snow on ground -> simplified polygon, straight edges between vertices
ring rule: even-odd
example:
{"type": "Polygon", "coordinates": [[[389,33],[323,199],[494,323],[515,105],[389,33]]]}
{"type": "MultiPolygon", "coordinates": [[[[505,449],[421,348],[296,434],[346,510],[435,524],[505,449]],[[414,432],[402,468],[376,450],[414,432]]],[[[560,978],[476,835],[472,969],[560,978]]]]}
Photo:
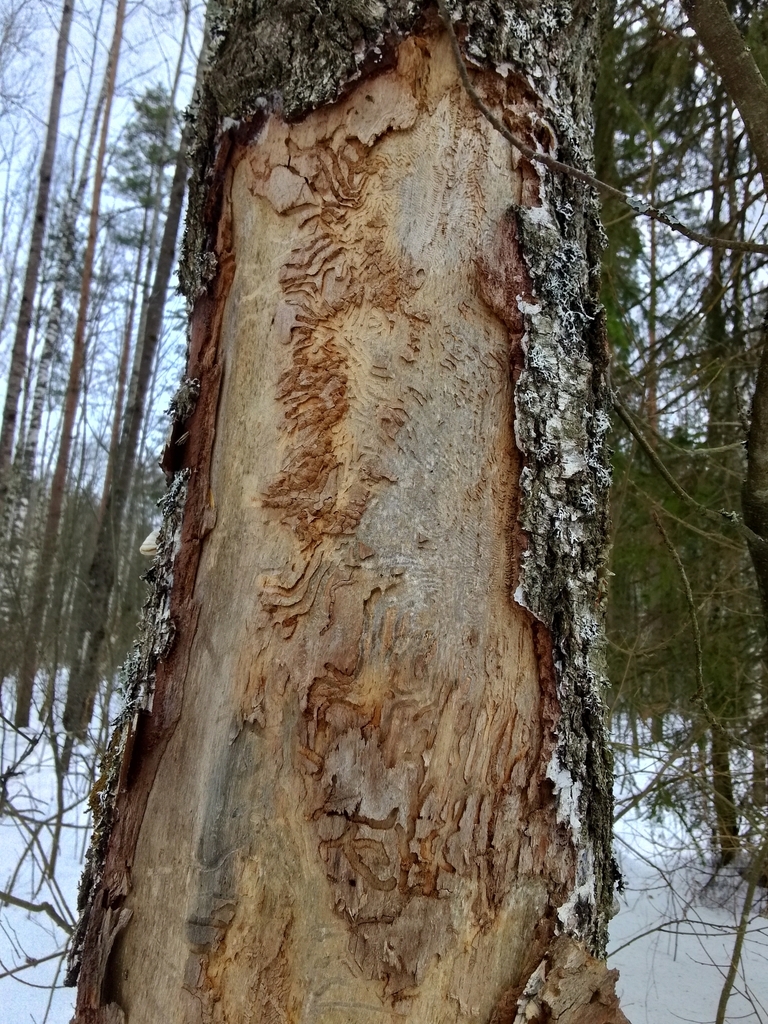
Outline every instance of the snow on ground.
{"type": "MultiPolygon", "coordinates": [[[[620,969],[619,990],[622,1006],[632,1024],[708,1024],[714,1022],[725,973],[730,962],[745,886],[737,871],[713,876],[668,824],[650,826],[640,817],[625,817],[620,821],[615,852],[625,879],[625,891],[619,898],[620,910],[612,923],[608,965],[620,969]]],[[[74,922],[78,879],[87,838],[88,820],[85,808],[90,787],[85,760],[75,780],[58,789],[52,748],[42,741],[22,765],[23,774],[7,780],[13,813],[0,816],[0,889],[39,905],[45,903],[71,927],[74,922]],[[59,805],[64,808],[60,846],[53,880],[46,876],[59,805]]],[[[68,1024],[73,1010],[73,991],[62,987],[67,932],[46,914],[7,905],[0,910],[0,1021],[9,1024],[68,1024]]],[[[768,892],[758,889],[739,971],[726,1016],[727,1022],[768,1023],[768,892]]],[[[20,753],[19,738],[15,748],[4,743],[2,772],[20,753]]]]}
{"type": "Polygon", "coordinates": [[[74,990],[63,988],[67,938],[75,920],[78,883],[89,831],[87,808],[91,769],[78,750],[72,755],[71,770],[59,786],[55,768],[56,754],[43,736],[31,751],[19,734],[4,728],[2,738],[2,773],[12,772],[6,781],[8,801],[0,818],[0,890],[47,910],[30,911],[21,907],[0,904],[0,1020],[5,1024],[67,1024],[74,1008],[74,990]],[[52,864],[52,849],[59,847],[52,864]]]}
{"type": "MultiPolygon", "coordinates": [[[[619,897],[620,911],[611,924],[609,966],[620,970],[618,989],[622,1009],[632,1024],[673,1024],[677,1021],[704,1024],[715,1021],[720,994],[732,954],[746,884],[736,871],[717,879],[690,858],[675,865],[659,866],[651,860],[641,860],[619,840],[616,851],[625,882],[625,892],[619,897]]],[[[758,889],[742,954],[740,967],[727,1010],[727,1022],[768,1023],[768,898],[765,890],[758,889]]]]}
{"type": "MultiPolygon", "coordinates": [[[[613,718],[613,736],[616,753],[616,816],[614,852],[624,878],[624,893],[618,897],[619,913],[611,922],[608,964],[621,972],[618,987],[622,1008],[632,1024],[710,1024],[716,1020],[718,1004],[732,956],[747,885],[734,865],[716,872],[712,865],[711,840],[684,773],[687,744],[653,742],[646,726],[634,743],[622,744],[622,722],[613,718]],[[668,793],[675,798],[649,812],[649,798],[660,779],[667,780],[668,793]],[[684,786],[674,784],[675,772],[682,762],[684,786]]],[[[756,888],[738,971],[727,1006],[725,1021],[749,1024],[768,1024],[768,890],[756,888]]],[[[684,720],[665,719],[666,735],[685,734],[684,720]]],[[[746,875],[748,864],[739,865],[746,875]]]]}

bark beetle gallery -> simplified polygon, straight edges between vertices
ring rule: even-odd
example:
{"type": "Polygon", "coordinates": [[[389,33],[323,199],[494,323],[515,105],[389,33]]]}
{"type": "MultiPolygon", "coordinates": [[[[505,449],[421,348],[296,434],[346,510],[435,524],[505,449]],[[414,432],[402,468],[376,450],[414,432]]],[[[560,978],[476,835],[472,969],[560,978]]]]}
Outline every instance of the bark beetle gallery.
{"type": "MultiPolygon", "coordinates": [[[[237,5],[218,27],[214,58],[197,112],[195,164],[182,273],[191,313],[187,395],[165,457],[171,484],[140,644],[124,673],[128,701],[94,799],[96,830],[81,893],[83,915],[72,953],[79,1021],[451,1021],[620,1021],[613,976],[601,961],[612,898],[610,774],[600,694],[601,578],[606,530],[608,397],[596,266],[601,238],[594,197],[584,186],[536,168],[515,152],[478,112],[462,87],[449,38],[434,8],[337,2],[318,12],[305,2],[237,5]]],[[[588,170],[597,9],[555,0],[537,5],[471,3],[453,11],[475,85],[491,109],[531,145],[588,170]]]]}

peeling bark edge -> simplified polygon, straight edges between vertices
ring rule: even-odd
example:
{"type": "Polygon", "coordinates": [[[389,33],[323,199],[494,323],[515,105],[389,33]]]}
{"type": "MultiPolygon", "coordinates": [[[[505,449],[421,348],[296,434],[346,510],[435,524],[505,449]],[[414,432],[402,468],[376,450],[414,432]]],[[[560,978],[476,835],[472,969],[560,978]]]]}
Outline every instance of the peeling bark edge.
{"type": "MultiPolygon", "coordinates": [[[[252,136],[269,113],[277,112],[292,122],[325,104],[335,101],[359,81],[392,65],[398,43],[411,32],[440,26],[438,10],[429,0],[325,0],[321,10],[313,0],[294,0],[289,5],[262,0],[224,0],[211,17],[211,49],[209,67],[192,112],[194,128],[189,160],[192,168],[187,219],[180,260],[180,286],[191,306],[217,274],[214,251],[215,225],[211,207],[219,144],[252,136]]],[[[560,158],[588,171],[591,158],[591,89],[586,97],[578,82],[585,73],[594,81],[597,23],[596,0],[540,0],[536,3],[471,0],[449,4],[454,21],[463,28],[465,54],[479,67],[514,67],[548,103],[561,140],[560,158]],[[557,82],[554,94],[540,85],[557,82]]]]}
{"type": "Polygon", "coordinates": [[[163,518],[158,537],[158,552],[151,568],[144,576],[151,588],[143,609],[138,640],[119,673],[118,688],[122,698],[122,707],[108,748],[102,760],[99,778],[91,792],[89,802],[94,821],[93,832],[79,886],[77,907],[79,919],[69,947],[65,986],[77,985],[91,910],[103,880],[107,847],[113,826],[118,792],[129,763],[138,714],[151,711],[156,665],[170,649],[175,637],[175,628],[171,613],[171,597],[174,561],[180,547],[182,524],[190,472],[184,469],[176,474],[160,504],[163,518]]]}
{"type": "Polygon", "coordinates": [[[558,820],[569,821],[578,856],[576,887],[558,915],[563,930],[583,940],[596,957],[604,957],[616,871],[611,852],[612,820],[612,762],[605,725],[604,686],[604,607],[608,525],[610,394],[605,372],[607,361],[603,314],[598,299],[597,262],[586,253],[580,239],[598,236],[596,201],[572,182],[550,181],[545,186],[546,203],[543,207],[516,211],[522,250],[534,288],[535,304],[522,304],[527,331],[522,340],[526,359],[515,389],[517,443],[526,460],[521,477],[521,525],[529,540],[521,561],[518,600],[549,628],[552,639],[561,713],[555,754],[548,773],[558,798],[558,820]]]}
{"type": "Polygon", "coordinates": [[[227,255],[226,219],[217,208],[217,222],[224,236],[218,240],[222,264],[210,296],[198,303],[191,333],[188,366],[192,377],[184,377],[170,407],[171,423],[162,465],[170,485],[161,503],[163,518],[158,537],[158,555],[145,577],[151,586],[139,627],[139,640],[121,672],[124,704],[90,798],[94,827],[78,894],[78,922],[70,943],[65,985],[79,987],[75,1020],[99,1022],[113,1020],[114,1003],[104,1007],[103,992],[108,956],[117,934],[123,900],[130,887],[130,863],[157,765],[179,718],[182,695],[179,683],[185,675],[190,643],[196,628],[198,610],[192,595],[202,541],[215,523],[215,509],[209,505],[209,473],[221,374],[215,359],[223,305],[234,271],[234,263],[227,255]],[[208,426],[195,431],[190,443],[186,422],[200,418],[208,426]],[[130,808],[123,799],[129,791],[133,794],[130,808]]]}

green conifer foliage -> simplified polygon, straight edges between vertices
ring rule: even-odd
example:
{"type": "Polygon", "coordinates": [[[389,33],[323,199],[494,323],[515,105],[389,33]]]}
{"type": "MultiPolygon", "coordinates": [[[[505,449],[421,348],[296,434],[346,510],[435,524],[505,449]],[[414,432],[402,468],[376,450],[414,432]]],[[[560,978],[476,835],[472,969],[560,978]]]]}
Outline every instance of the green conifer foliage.
{"type": "MultiPolygon", "coordinates": [[[[657,755],[663,768],[641,804],[650,815],[672,811],[696,841],[707,843],[717,863],[744,852],[765,823],[765,626],[746,541],[725,515],[720,529],[693,507],[739,512],[745,465],[746,410],[754,387],[766,302],[765,256],[700,248],[607,202],[603,215],[608,236],[603,289],[617,392],[646,439],[648,455],[618,417],[615,439],[612,578],[609,605],[609,661],[618,755],[657,755]],[[653,462],[661,461],[693,503],[672,490],[653,462]],[[697,667],[694,614],[700,635],[702,672],[697,667]],[[693,610],[688,602],[683,572],[691,589],[693,610]],[[652,517],[660,516],[665,539],[652,517]]],[[[596,108],[599,169],[602,177],[710,234],[735,239],[752,238],[764,200],[742,123],[692,31],[676,9],[632,3],[617,6],[607,36],[596,108]]],[[[737,19],[763,65],[768,52],[765,11],[742,3],[737,19]]]]}

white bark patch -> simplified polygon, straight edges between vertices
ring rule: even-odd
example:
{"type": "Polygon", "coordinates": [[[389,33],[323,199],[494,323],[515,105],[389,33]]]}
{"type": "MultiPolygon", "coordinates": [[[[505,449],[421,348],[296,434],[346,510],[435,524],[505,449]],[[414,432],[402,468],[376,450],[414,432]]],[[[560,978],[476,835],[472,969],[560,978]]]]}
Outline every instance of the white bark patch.
{"type": "Polygon", "coordinates": [[[556,751],[548,767],[547,776],[553,783],[556,797],[558,801],[557,821],[568,822],[574,842],[578,843],[581,835],[581,821],[579,803],[582,787],[581,781],[575,780],[569,770],[560,766],[558,752],[556,751]]]}
{"type": "MultiPolygon", "coordinates": [[[[607,535],[605,495],[610,482],[609,455],[606,443],[609,421],[605,411],[606,383],[586,346],[598,311],[591,296],[590,263],[574,229],[579,222],[572,203],[549,196],[544,211],[519,209],[518,222],[536,303],[524,308],[526,332],[525,363],[516,387],[516,436],[527,463],[520,480],[523,496],[521,521],[530,541],[522,562],[521,583],[525,602],[542,621],[553,627],[563,718],[558,727],[558,749],[552,772],[561,806],[559,816],[582,826],[573,830],[584,856],[594,857],[593,833],[598,835],[601,848],[610,829],[609,771],[605,750],[602,695],[602,601],[597,570],[602,566],[607,535]]],[[[581,908],[581,919],[567,912],[568,927],[580,937],[598,936],[597,949],[604,940],[607,917],[606,880],[611,870],[603,858],[599,875],[594,871],[568,903],[581,908]],[[584,887],[594,886],[589,899],[584,887]],[[597,889],[603,894],[597,907],[597,889]]],[[[557,186],[550,183],[548,191],[557,194],[557,186]]],[[[600,337],[593,332],[593,346],[600,337]]]]}

